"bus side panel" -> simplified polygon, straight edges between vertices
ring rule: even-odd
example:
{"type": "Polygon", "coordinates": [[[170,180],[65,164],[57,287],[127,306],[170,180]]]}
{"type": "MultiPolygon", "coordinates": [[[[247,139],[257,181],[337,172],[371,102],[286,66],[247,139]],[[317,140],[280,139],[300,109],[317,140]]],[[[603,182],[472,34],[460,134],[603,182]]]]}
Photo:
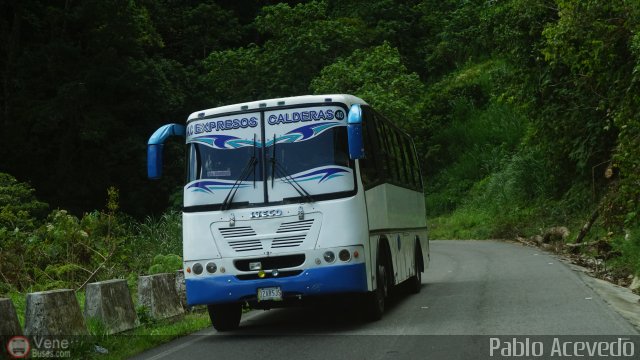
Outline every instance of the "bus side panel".
{"type": "Polygon", "coordinates": [[[421,193],[390,184],[386,183],[377,186],[366,191],[366,200],[368,211],[370,231],[410,228],[414,229],[426,227],[426,218],[423,195],[421,193]]]}
{"type": "Polygon", "coordinates": [[[414,260],[415,242],[416,236],[420,241],[425,267],[428,263],[428,244],[426,226],[426,219],[424,199],[422,193],[390,184],[382,184],[366,191],[366,201],[367,205],[371,245],[372,249],[371,254],[372,264],[375,263],[377,245],[382,236],[387,237],[393,265],[393,277],[396,284],[402,282],[415,274],[414,260]]]}

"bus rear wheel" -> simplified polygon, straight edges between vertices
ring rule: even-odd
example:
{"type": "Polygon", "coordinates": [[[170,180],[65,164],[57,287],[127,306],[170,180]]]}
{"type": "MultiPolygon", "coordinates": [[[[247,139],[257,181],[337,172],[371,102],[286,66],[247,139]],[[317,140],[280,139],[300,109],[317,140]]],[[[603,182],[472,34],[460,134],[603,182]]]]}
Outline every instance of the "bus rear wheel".
{"type": "Polygon", "coordinates": [[[422,287],[421,271],[420,266],[420,257],[421,255],[420,248],[416,246],[414,255],[415,257],[414,265],[415,275],[410,278],[408,282],[408,289],[411,294],[416,294],[420,292],[422,287]]]}
{"type": "Polygon", "coordinates": [[[219,332],[237,329],[239,325],[242,313],[242,304],[219,304],[217,305],[208,305],[208,311],[211,322],[214,328],[219,332]]]}

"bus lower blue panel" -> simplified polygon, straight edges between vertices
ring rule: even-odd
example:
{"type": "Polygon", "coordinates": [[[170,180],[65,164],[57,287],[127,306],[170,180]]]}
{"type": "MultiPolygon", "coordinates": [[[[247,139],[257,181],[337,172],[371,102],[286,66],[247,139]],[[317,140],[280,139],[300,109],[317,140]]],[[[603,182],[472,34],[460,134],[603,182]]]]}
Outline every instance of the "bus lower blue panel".
{"type": "Polygon", "coordinates": [[[248,299],[256,299],[257,288],[272,287],[280,287],[285,297],[295,295],[319,295],[337,293],[362,292],[367,291],[367,284],[365,263],[347,265],[320,267],[306,270],[298,276],[252,280],[239,280],[234,275],[216,276],[210,276],[198,278],[186,278],[186,288],[187,302],[189,306],[242,301],[248,299]]]}

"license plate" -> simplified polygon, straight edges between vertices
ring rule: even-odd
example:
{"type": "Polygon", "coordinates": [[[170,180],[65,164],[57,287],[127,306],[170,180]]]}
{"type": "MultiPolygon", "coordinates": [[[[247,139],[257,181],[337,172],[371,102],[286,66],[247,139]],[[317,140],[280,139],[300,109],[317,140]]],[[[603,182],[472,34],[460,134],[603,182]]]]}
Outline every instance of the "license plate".
{"type": "Polygon", "coordinates": [[[258,291],[257,298],[258,296],[258,301],[265,301],[269,300],[274,301],[281,301],[282,299],[282,292],[280,287],[270,287],[268,288],[259,288],[258,291]]]}

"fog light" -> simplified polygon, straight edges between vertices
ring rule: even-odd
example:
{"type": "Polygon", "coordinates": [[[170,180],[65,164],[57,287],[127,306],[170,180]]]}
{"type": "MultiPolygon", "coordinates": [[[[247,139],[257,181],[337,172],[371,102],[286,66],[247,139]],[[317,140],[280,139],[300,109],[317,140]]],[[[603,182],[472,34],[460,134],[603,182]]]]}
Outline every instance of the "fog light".
{"type": "Polygon", "coordinates": [[[265,272],[262,270],[261,269],[258,273],[258,277],[260,278],[264,278],[265,276],[265,272]]]}
{"type": "Polygon", "coordinates": [[[197,275],[200,275],[203,271],[203,266],[199,263],[195,263],[192,268],[194,273],[197,275]]]}
{"type": "Polygon", "coordinates": [[[344,262],[346,262],[350,260],[351,259],[351,255],[349,251],[346,249],[344,249],[339,252],[339,259],[344,262]]]}
{"type": "Polygon", "coordinates": [[[209,262],[208,264],[207,262],[206,268],[207,272],[211,273],[212,274],[216,272],[217,270],[217,265],[215,263],[211,262],[209,262]]]}
{"type": "Polygon", "coordinates": [[[328,263],[333,263],[335,260],[335,256],[334,252],[330,251],[326,251],[323,256],[324,256],[324,260],[328,263]]]}
{"type": "Polygon", "coordinates": [[[279,271],[278,269],[274,269],[273,271],[272,269],[272,275],[273,277],[277,277],[279,275],[279,271]]]}

